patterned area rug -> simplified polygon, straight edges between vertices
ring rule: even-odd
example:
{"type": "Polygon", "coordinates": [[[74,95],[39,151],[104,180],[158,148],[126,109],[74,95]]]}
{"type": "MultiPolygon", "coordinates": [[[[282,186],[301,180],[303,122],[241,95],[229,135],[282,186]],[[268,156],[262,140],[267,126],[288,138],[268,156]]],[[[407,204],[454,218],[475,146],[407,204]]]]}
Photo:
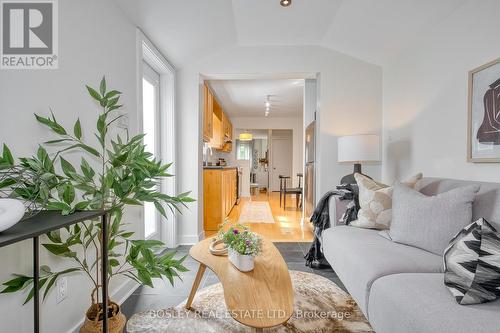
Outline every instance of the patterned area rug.
{"type": "Polygon", "coordinates": [[[243,207],[239,218],[238,223],[242,224],[245,223],[273,223],[275,222],[273,217],[271,208],[268,201],[250,201],[245,203],[243,207]]]}
{"type": "MultiPolygon", "coordinates": [[[[292,281],[295,293],[294,313],[286,324],[274,328],[264,329],[265,333],[293,333],[374,332],[353,299],[330,280],[314,274],[295,271],[290,271],[292,281]]],[[[188,311],[184,309],[183,304],[164,310],[152,310],[136,314],[127,322],[127,329],[129,333],[195,333],[250,333],[255,331],[239,323],[230,317],[226,310],[221,283],[199,290],[194,300],[193,307],[196,311],[188,311]]]]}

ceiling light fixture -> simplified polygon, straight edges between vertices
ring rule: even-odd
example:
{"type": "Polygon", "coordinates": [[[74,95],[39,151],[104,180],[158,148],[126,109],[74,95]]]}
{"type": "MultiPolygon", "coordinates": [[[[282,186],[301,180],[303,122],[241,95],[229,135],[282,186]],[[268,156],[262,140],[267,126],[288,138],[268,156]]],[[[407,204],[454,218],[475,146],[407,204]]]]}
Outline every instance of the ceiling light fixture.
{"type": "Polygon", "coordinates": [[[252,141],[253,139],[253,134],[248,132],[243,132],[245,133],[240,133],[239,136],[239,140],[242,141],[252,141]]]}
{"type": "Polygon", "coordinates": [[[280,3],[281,6],[286,7],[290,6],[292,1],[293,0],[281,0],[280,3]]]}
{"type": "Polygon", "coordinates": [[[271,105],[270,100],[270,95],[267,95],[265,103],[265,116],[267,117],[269,114],[271,105]]]}

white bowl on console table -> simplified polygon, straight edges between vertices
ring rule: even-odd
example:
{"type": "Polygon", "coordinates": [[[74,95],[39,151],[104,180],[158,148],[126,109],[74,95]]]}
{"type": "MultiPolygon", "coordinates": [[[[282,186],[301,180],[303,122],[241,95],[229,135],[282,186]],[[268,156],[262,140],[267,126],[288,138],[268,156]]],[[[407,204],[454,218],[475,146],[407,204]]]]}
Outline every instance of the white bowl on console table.
{"type": "Polygon", "coordinates": [[[5,198],[7,199],[0,199],[0,232],[8,229],[17,223],[21,220],[25,213],[25,208],[24,204],[20,201],[15,199],[11,199],[5,198]]]}

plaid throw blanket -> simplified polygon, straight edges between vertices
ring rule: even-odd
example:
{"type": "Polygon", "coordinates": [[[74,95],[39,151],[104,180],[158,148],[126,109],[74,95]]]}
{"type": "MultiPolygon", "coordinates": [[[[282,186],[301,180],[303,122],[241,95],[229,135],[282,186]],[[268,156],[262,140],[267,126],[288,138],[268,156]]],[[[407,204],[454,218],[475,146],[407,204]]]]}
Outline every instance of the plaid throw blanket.
{"type": "Polygon", "coordinates": [[[319,201],[315,209],[311,218],[314,229],[314,239],[308,253],[305,257],[306,261],[306,266],[312,267],[329,266],[323,254],[321,241],[322,237],[322,232],[330,227],[329,201],[332,196],[338,196],[340,200],[349,200],[348,206],[346,211],[341,218],[340,222],[347,225],[352,221],[356,219],[359,208],[357,185],[340,185],[336,190],[332,190],[326,193],[319,201]]]}

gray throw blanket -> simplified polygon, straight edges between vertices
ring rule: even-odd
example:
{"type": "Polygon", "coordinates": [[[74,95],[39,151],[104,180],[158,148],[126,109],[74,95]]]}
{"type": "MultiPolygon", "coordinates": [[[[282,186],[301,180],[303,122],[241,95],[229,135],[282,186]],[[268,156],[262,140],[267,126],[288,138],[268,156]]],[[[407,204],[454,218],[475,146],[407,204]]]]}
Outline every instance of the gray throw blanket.
{"type": "Polygon", "coordinates": [[[323,254],[321,241],[322,232],[330,227],[329,201],[332,196],[338,196],[340,200],[350,200],[347,210],[343,215],[341,221],[342,223],[347,224],[356,219],[359,208],[357,185],[340,185],[336,190],[332,190],[326,193],[319,201],[315,209],[311,218],[314,229],[314,239],[308,253],[305,257],[306,261],[306,266],[312,267],[329,266],[328,262],[325,259],[323,254]]]}

